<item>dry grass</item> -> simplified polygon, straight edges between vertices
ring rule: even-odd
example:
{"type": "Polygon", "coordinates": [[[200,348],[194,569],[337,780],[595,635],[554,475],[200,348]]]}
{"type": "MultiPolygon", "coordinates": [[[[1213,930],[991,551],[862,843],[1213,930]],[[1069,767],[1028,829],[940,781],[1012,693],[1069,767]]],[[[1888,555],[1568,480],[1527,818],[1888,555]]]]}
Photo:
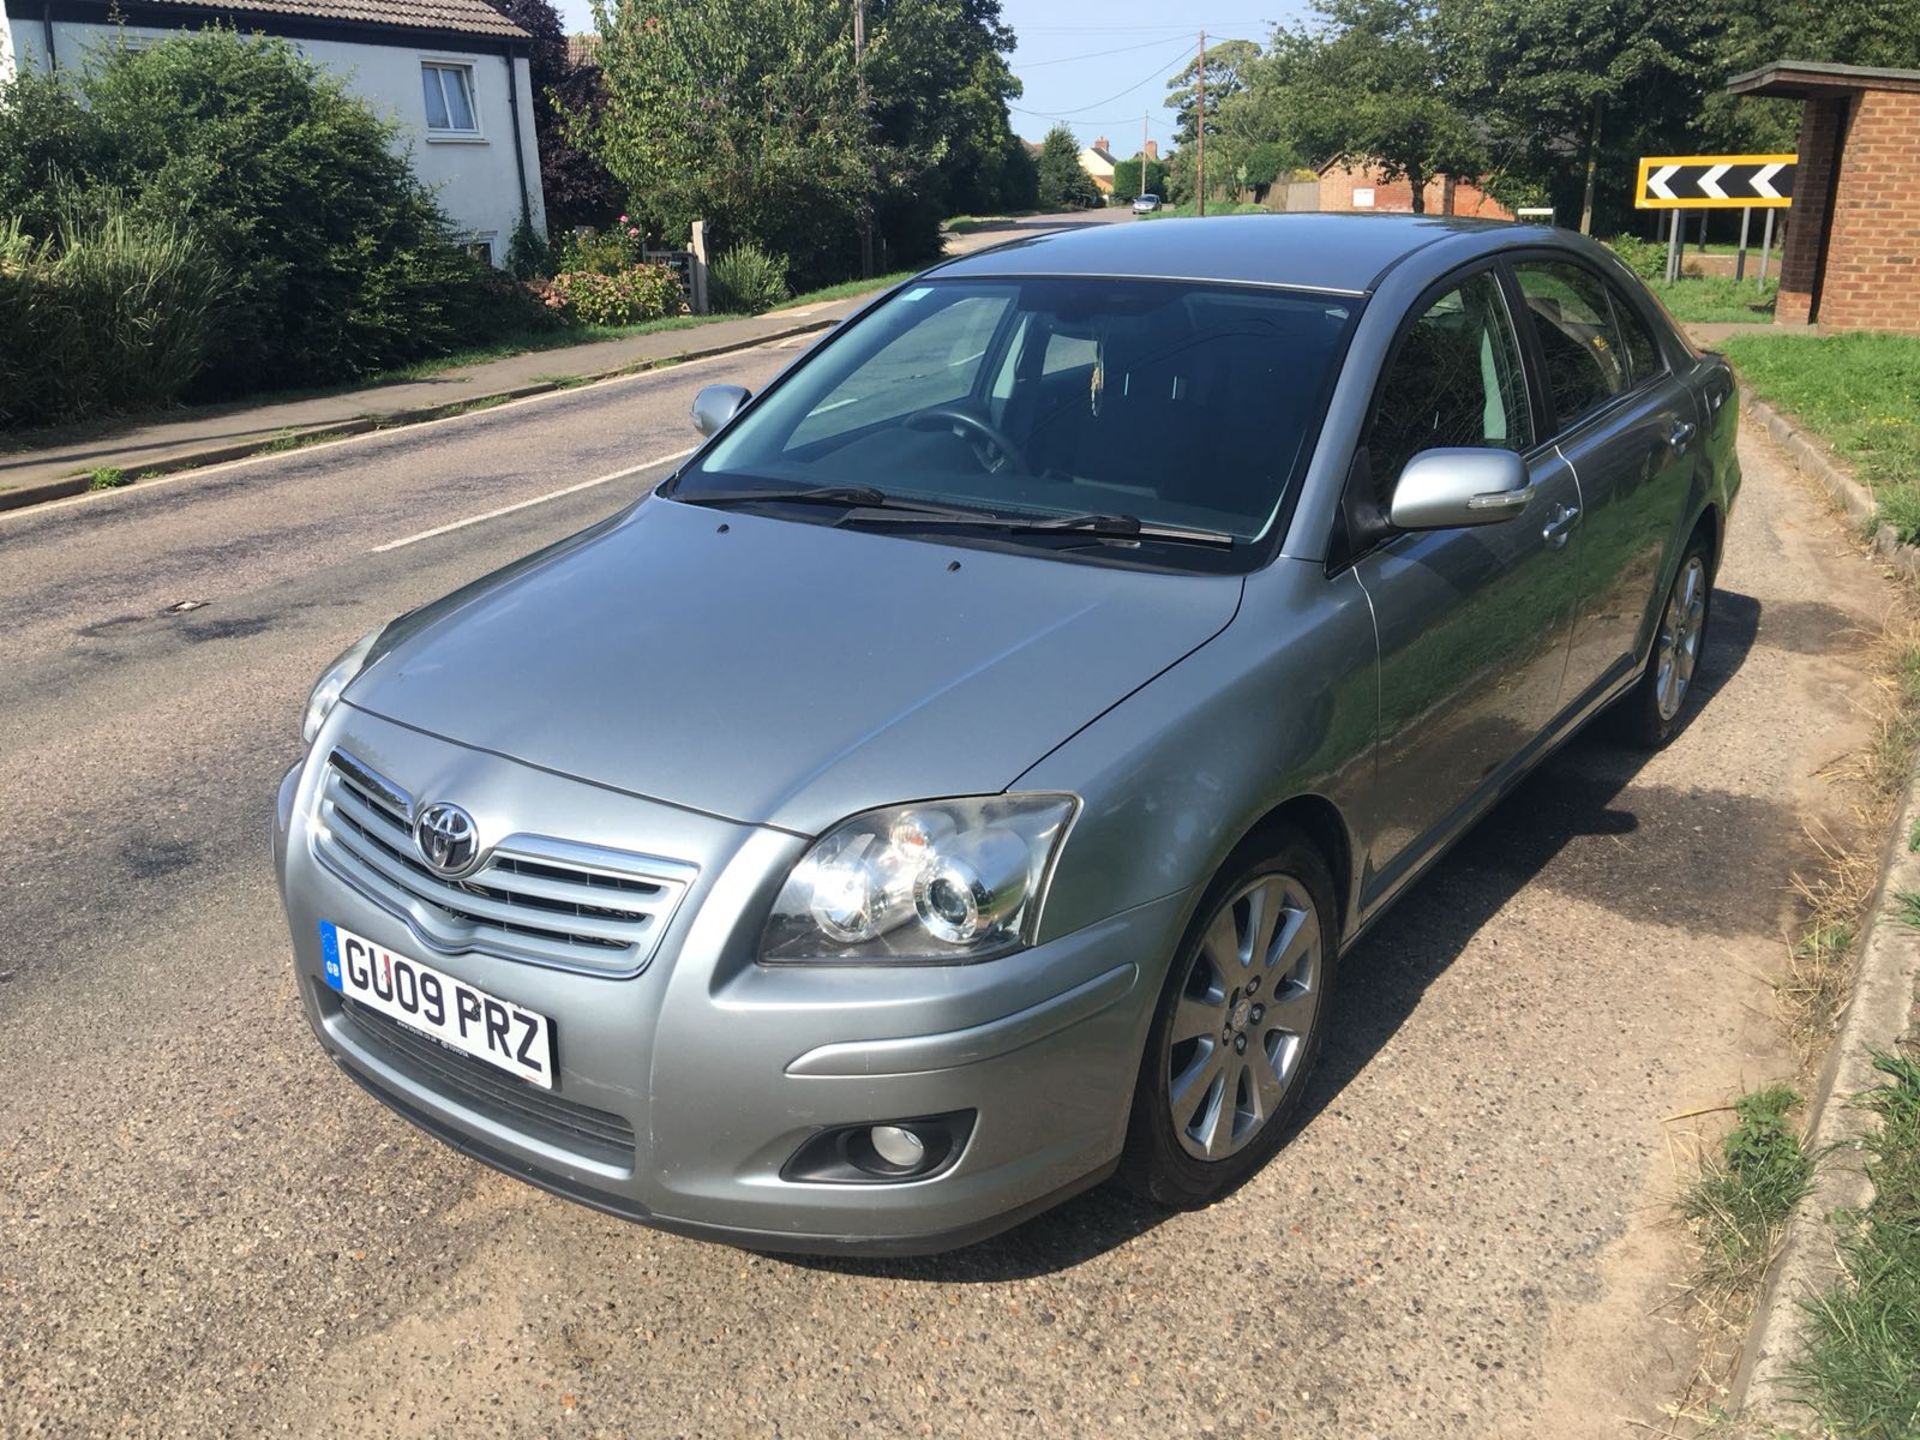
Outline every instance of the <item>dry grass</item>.
{"type": "MultiPolygon", "coordinates": [[[[1787,969],[1775,987],[1782,1022],[1805,1072],[1817,1068],[1852,989],[1856,964],[1856,941],[1880,879],[1880,849],[1850,849],[1829,832],[1808,827],[1807,836],[1819,861],[1792,878],[1807,919],[1799,937],[1790,944],[1787,969]]],[[[1853,790],[1858,834],[1876,838],[1885,835],[1913,778],[1916,755],[1920,753],[1920,621],[1904,603],[1889,615],[1867,648],[1867,662],[1874,685],[1874,738],[1862,753],[1829,771],[1829,777],[1853,790]]],[[[1918,834],[1906,838],[1911,846],[1920,841],[1918,834]]]]}

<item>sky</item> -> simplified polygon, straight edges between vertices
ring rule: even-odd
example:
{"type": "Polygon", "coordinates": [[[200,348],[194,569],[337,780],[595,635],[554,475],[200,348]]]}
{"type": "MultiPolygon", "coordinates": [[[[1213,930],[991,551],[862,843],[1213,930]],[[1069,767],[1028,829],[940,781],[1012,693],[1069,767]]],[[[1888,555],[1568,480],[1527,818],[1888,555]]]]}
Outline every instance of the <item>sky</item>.
{"type": "MultiPolygon", "coordinates": [[[[1188,19],[1168,20],[1184,8],[1175,0],[1002,0],[1004,17],[1019,39],[1009,63],[1026,88],[1009,115],[1016,133],[1037,141],[1058,121],[1069,125],[1084,145],[1104,136],[1122,159],[1140,152],[1143,114],[1147,116],[1147,136],[1158,141],[1163,154],[1170,149],[1174,115],[1163,103],[1167,78],[1179,71],[1196,52],[1199,31],[1204,27],[1210,39],[1248,39],[1264,45],[1277,18],[1290,21],[1306,8],[1296,0],[1211,0],[1218,13],[1197,6],[1188,19]]],[[[569,31],[592,29],[590,0],[556,0],[569,31]]]]}

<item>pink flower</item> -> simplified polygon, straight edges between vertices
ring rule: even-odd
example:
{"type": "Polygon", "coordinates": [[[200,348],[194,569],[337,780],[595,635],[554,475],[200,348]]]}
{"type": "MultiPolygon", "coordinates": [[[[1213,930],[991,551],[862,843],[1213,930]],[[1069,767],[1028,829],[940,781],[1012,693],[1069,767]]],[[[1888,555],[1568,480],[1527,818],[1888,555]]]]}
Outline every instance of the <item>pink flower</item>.
{"type": "Polygon", "coordinates": [[[630,237],[638,238],[640,233],[637,228],[629,228],[628,233],[630,237]]]}
{"type": "Polygon", "coordinates": [[[629,216],[624,213],[619,216],[619,224],[626,225],[629,221],[629,216]]]}

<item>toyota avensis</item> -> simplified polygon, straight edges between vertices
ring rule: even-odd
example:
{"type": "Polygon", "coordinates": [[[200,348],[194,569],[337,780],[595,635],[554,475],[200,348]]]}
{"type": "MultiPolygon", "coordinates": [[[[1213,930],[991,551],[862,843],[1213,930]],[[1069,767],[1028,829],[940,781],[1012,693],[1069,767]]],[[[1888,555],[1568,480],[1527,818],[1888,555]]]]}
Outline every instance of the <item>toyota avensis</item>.
{"type": "Polygon", "coordinates": [[[1557,230],[1426,218],[1295,215],[1100,227],[1031,238],[939,266],[870,305],[759,394],[714,384],[694,404],[707,443],[648,498],[359,641],[320,678],[304,718],[309,752],[280,791],[276,851],[305,1013],[338,1065],[387,1104],[469,1155],[577,1200],[669,1229],[770,1250],[939,1250],[985,1236],[1116,1172],[1158,1203],[1195,1206],[1249,1176],[1280,1148],[1326,1030],[1341,958],[1402,890],[1544,756],[1603,710],[1630,739],[1657,746],[1685,716],[1738,470],[1730,370],[1689,345],[1632,274],[1599,246],[1557,230]]]}

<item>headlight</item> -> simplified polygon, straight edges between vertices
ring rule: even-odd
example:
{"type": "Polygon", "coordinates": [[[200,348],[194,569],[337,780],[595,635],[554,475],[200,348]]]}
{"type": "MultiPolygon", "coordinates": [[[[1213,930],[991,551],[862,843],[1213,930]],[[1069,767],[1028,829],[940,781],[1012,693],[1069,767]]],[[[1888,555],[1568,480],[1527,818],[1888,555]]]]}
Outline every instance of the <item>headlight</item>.
{"type": "Polygon", "coordinates": [[[303,743],[311,746],[325,721],[347,687],[365,665],[367,656],[380,632],[376,630],[363,637],[334,660],[323,673],[310,693],[302,726],[303,743]]]}
{"type": "Polygon", "coordinates": [[[762,961],[969,961],[1001,955],[1029,944],[1054,857],[1078,803],[1072,796],[1045,794],[969,798],[885,808],[856,815],[822,836],[794,868],[775,902],[761,948],[762,961]]]}

